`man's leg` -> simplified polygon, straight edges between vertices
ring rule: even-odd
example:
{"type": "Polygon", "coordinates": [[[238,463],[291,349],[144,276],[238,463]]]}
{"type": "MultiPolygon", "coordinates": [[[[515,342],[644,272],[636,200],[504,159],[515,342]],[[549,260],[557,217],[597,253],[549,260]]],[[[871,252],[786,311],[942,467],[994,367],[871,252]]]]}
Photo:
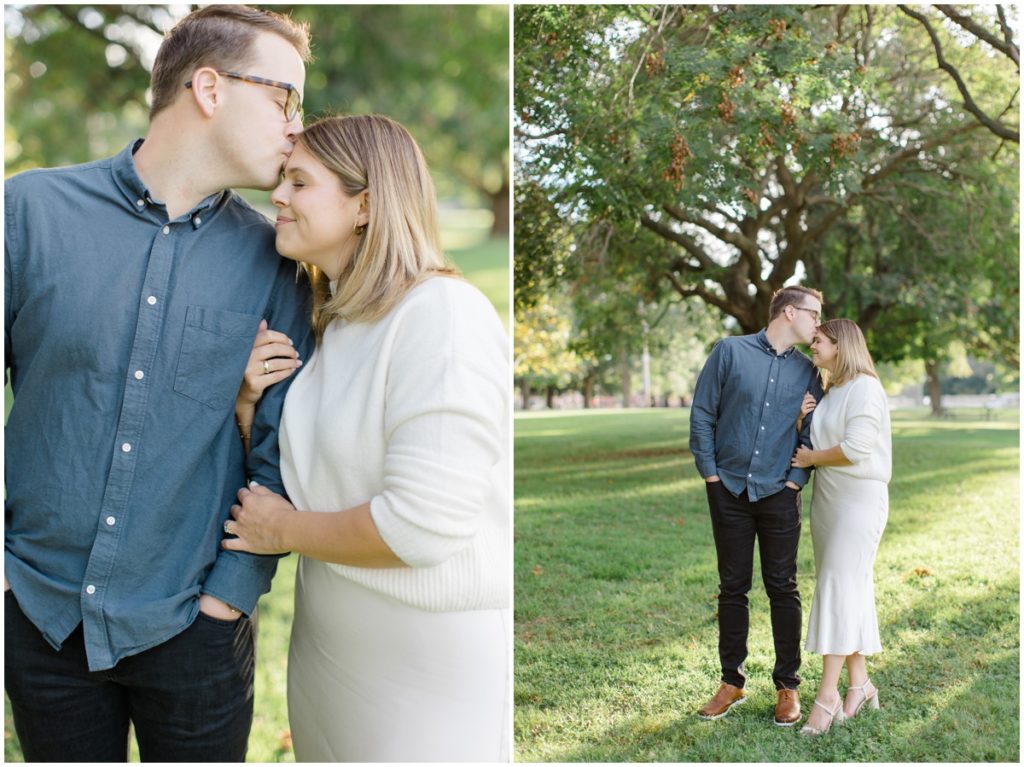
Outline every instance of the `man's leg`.
{"type": "Polygon", "coordinates": [[[76,628],[64,643],[60,651],[54,650],[22,612],[15,598],[9,590],[5,595],[5,685],[11,704],[15,727],[25,762],[128,762],[128,724],[127,697],[122,689],[108,680],[105,672],[88,672],[82,628],[76,628]]]}
{"type": "Polygon", "coordinates": [[[800,645],[802,618],[800,597],[797,585],[797,567],[796,562],[802,521],[800,493],[784,487],[780,492],[757,501],[757,529],[763,581],[770,601],[772,627],[776,658],[773,680],[777,689],[797,689],[799,685],[800,645]]]}
{"type": "Polygon", "coordinates": [[[745,683],[743,664],[747,656],[747,641],[749,625],[749,616],[747,595],[751,587],[755,530],[755,522],[751,514],[746,493],[736,499],[721,482],[706,483],[713,531],[717,554],[719,578],[719,649],[723,682],[742,688],[745,683]]]}
{"type": "Polygon", "coordinates": [[[117,667],[119,678],[129,689],[129,703],[142,761],[211,762],[244,762],[253,713],[254,647],[254,623],[244,617],[234,622],[222,621],[200,614],[189,628],[167,642],[124,660],[117,667]]]}

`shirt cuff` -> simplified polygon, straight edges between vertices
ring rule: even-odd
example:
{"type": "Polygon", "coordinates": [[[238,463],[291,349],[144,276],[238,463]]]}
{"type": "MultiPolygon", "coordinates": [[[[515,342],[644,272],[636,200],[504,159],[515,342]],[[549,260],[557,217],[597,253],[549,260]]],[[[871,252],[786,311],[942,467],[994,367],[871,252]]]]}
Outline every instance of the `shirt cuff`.
{"type": "Polygon", "coordinates": [[[806,484],[809,479],[810,473],[809,469],[803,468],[792,468],[786,476],[786,481],[790,481],[798,485],[802,489],[806,484]]]}
{"type": "Polygon", "coordinates": [[[270,590],[271,582],[281,555],[257,555],[239,552],[224,552],[219,553],[216,563],[201,587],[201,592],[215,597],[248,615],[252,615],[260,596],[270,590]]]}

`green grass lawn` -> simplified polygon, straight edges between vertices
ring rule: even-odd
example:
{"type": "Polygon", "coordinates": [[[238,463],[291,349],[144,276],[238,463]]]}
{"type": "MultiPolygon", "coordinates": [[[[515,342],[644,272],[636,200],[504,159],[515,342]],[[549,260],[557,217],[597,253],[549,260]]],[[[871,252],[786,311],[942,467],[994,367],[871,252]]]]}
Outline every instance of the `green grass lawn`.
{"type": "Polygon", "coordinates": [[[509,327],[509,241],[507,237],[498,237],[488,239],[471,246],[449,251],[447,255],[462,271],[465,276],[486,295],[496,308],[507,331],[509,327]]]}
{"type": "MultiPolygon", "coordinates": [[[[868,712],[819,739],[799,738],[795,728],[773,727],[772,645],[768,603],[755,562],[747,672],[749,701],[721,721],[702,721],[694,713],[718,686],[715,553],[703,486],[688,450],[688,409],[519,415],[515,424],[515,732],[517,761],[600,762],[1019,761],[1019,413],[1003,414],[999,420],[930,420],[922,411],[894,413],[894,465],[889,518],[876,563],[876,596],[884,651],[869,660],[869,674],[880,689],[881,711],[868,712]]],[[[805,492],[803,537],[798,562],[805,617],[809,610],[815,580],[808,518],[810,494],[805,492]]],[[[821,657],[804,653],[802,670],[805,713],[820,677],[821,657]]]]}
{"type": "MultiPolygon", "coordinates": [[[[254,721],[249,743],[248,761],[260,762],[293,762],[287,714],[286,689],[287,657],[292,610],[292,598],[297,557],[293,555],[281,561],[270,592],[261,599],[259,608],[254,721]]],[[[495,305],[507,329],[508,325],[508,238],[486,239],[486,231],[477,231],[475,242],[464,233],[462,239],[451,238],[465,246],[448,253],[468,279],[481,289],[495,305]]],[[[23,761],[11,719],[9,703],[5,696],[4,761],[23,761]]],[[[7,386],[5,420],[13,397],[7,386]]],[[[138,754],[133,742],[133,760],[138,761],[138,754]]]]}

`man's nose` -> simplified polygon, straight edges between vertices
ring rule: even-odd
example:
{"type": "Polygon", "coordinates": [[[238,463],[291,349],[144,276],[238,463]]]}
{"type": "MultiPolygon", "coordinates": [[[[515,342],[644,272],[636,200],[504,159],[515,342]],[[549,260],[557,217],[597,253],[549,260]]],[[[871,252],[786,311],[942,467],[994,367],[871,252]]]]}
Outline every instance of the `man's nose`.
{"type": "Polygon", "coordinates": [[[286,137],[292,144],[296,143],[298,135],[302,133],[303,130],[302,117],[300,112],[290,121],[286,124],[286,137]]]}

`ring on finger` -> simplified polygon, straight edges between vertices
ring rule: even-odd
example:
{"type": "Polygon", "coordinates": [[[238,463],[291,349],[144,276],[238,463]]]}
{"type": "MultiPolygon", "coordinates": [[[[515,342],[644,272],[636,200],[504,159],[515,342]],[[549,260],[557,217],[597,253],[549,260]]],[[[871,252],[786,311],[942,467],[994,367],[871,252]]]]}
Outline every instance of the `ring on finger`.
{"type": "Polygon", "coordinates": [[[270,370],[270,365],[269,360],[264,360],[263,363],[263,373],[268,375],[271,371],[270,370]]]}
{"type": "Polygon", "coordinates": [[[229,534],[233,534],[231,529],[233,525],[233,521],[229,519],[223,523],[223,527],[224,533],[229,534]]]}

